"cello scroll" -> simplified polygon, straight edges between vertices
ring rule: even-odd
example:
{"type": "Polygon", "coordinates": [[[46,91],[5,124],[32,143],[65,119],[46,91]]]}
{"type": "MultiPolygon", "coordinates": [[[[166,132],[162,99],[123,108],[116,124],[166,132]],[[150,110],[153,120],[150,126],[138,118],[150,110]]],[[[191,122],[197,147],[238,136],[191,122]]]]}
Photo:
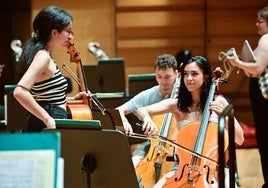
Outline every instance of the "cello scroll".
{"type": "MultiPolygon", "coordinates": [[[[93,119],[91,110],[89,106],[88,98],[85,96],[83,96],[82,100],[68,101],[67,104],[67,110],[68,114],[71,119],[76,119],[91,120],[93,119]]],[[[84,77],[82,68],[81,59],[79,56],[79,51],[78,53],[73,43],[69,43],[68,48],[68,52],[70,56],[70,62],[74,62],[78,64],[77,70],[78,72],[78,78],[80,89],[83,92],[87,92],[86,88],[86,84],[84,80],[84,77]]]]}

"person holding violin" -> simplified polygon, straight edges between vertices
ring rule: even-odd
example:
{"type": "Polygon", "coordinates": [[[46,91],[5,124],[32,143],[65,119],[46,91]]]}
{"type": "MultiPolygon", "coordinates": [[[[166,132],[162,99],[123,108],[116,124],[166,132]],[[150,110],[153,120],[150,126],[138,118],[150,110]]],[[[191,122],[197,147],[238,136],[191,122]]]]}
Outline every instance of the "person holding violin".
{"type": "Polygon", "coordinates": [[[79,92],[76,96],[67,98],[66,94],[67,86],[67,81],[60,71],[52,56],[53,52],[55,48],[68,46],[70,41],[74,36],[72,30],[72,21],[73,19],[71,14],[59,7],[53,6],[48,6],[40,11],[36,16],[33,22],[33,29],[32,38],[29,39],[24,46],[19,62],[21,70],[24,72],[16,87],[13,94],[17,101],[27,110],[31,113],[30,117],[26,121],[23,128],[23,132],[29,132],[40,131],[44,128],[56,128],[56,124],[54,119],[61,119],[68,118],[66,110],[66,104],[67,100],[74,100],[78,99],[88,94],[79,92]]]}
{"type": "MultiPolygon", "coordinates": [[[[143,120],[143,129],[151,135],[157,134],[157,130],[156,125],[153,121],[151,117],[158,114],[166,113],[171,112],[177,121],[178,135],[180,135],[180,142],[181,140],[185,141],[190,140],[193,133],[185,135],[181,135],[180,132],[184,126],[186,128],[193,122],[201,122],[202,118],[204,114],[204,108],[207,101],[211,85],[212,85],[212,75],[210,65],[208,61],[204,57],[200,56],[192,56],[190,60],[182,64],[181,69],[181,80],[179,92],[177,99],[166,99],[154,104],[144,107],[139,108],[137,112],[143,120]]],[[[221,95],[214,96],[214,100],[209,103],[209,107],[211,114],[209,120],[211,122],[218,122],[218,117],[228,105],[228,101],[221,95]]],[[[235,118],[235,142],[240,145],[244,142],[243,130],[240,126],[237,120],[235,118]]],[[[175,176],[178,166],[177,168],[175,164],[174,168],[159,180],[155,186],[156,187],[162,187],[170,177],[172,182],[172,177],[175,176]]],[[[183,165],[181,160],[178,165],[180,166],[183,165]]],[[[189,131],[192,132],[193,130],[189,131]]]]}
{"type": "MultiPolygon", "coordinates": [[[[118,109],[122,120],[125,132],[127,135],[131,135],[133,132],[132,125],[128,121],[126,117],[127,114],[134,113],[138,117],[140,116],[136,112],[138,108],[152,104],[160,101],[171,96],[172,90],[175,82],[179,75],[177,68],[177,63],[176,58],[172,55],[164,53],[164,54],[159,55],[156,59],[154,63],[154,70],[156,78],[158,85],[152,87],[148,89],[141,92],[125,103],[115,109],[118,109]]],[[[132,160],[135,168],[141,159],[147,154],[145,150],[142,154],[138,152],[134,152],[132,160]]],[[[150,143],[146,142],[139,147],[143,147],[148,148],[150,143]]],[[[140,151],[142,150],[137,150],[140,151]]]]}

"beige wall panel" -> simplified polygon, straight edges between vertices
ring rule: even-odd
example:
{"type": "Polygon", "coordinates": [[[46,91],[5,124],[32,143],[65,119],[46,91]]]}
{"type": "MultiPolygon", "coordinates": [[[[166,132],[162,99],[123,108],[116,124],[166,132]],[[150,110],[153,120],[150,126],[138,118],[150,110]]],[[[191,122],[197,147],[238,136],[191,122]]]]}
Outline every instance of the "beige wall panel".
{"type": "Polygon", "coordinates": [[[162,8],[160,7],[169,8],[176,8],[195,7],[199,7],[204,5],[204,0],[197,0],[193,1],[185,0],[138,0],[132,1],[134,0],[117,0],[117,7],[120,9],[124,9],[122,8],[128,9],[128,10],[132,8],[132,9],[139,8],[139,9],[146,8],[162,8]]]}
{"type": "Polygon", "coordinates": [[[267,0],[231,0],[226,0],[222,1],[216,0],[207,0],[207,5],[209,9],[221,9],[225,10],[232,9],[238,11],[238,12],[243,9],[247,9],[254,10],[252,9],[258,10],[259,8],[265,6],[263,5],[268,5],[268,4],[267,0]]]}
{"type": "Polygon", "coordinates": [[[149,65],[152,60],[156,58],[159,54],[165,53],[169,53],[173,55],[174,55],[179,51],[183,49],[187,49],[191,50],[194,54],[198,54],[201,55],[205,53],[203,51],[204,43],[203,39],[199,37],[200,38],[193,38],[171,39],[148,40],[130,40],[119,42],[118,47],[118,52],[119,56],[124,57],[125,59],[126,66],[144,66],[149,65]]]}
{"type": "Polygon", "coordinates": [[[239,10],[241,11],[233,10],[228,10],[212,11],[208,11],[208,22],[207,26],[208,36],[231,36],[252,35],[256,35],[256,25],[255,27],[256,19],[256,10],[249,10],[245,9],[247,10],[239,10]]]}
{"type": "MultiPolygon", "coordinates": [[[[176,48],[178,47],[169,48],[167,47],[163,48],[157,47],[159,48],[148,48],[130,49],[126,49],[119,51],[119,55],[120,53],[122,57],[125,57],[125,62],[127,67],[144,66],[145,66],[149,65],[151,61],[159,55],[163,53],[168,53],[174,55],[181,50],[185,49],[187,48],[176,48]]],[[[197,49],[191,48],[191,51],[196,51],[193,53],[197,55],[204,54],[201,52],[197,52],[203,48],[200,45],[198,49],[197,45],[196,48],[197,49]]]]}
{"type": "Polygon", "coordinates": [[[117,38],[120,39],[147,38],[157,38],[161,37],[170,38],[186,36],[202,36],[203,38],[204,32],[204,15],[202,11],[158,11],[154,12],[145,12],[117,13],[117,38]]]}

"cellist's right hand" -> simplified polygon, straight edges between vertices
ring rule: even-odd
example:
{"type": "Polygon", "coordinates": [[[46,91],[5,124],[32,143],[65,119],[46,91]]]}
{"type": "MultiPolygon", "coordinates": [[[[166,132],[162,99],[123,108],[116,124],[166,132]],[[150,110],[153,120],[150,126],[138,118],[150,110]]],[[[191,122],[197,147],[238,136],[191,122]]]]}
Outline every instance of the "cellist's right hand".
{"type": "Polygon", "coordinates": [[[125,132],[126,135],[130,135],[133,134],[133,130],[131,124],[126,120],[124,120],[123,123],[123,125],[125,132]]]}
{"type": "Polygon", "coordinates": [[[147,115],[148,116],[146,116],[143,118],[142,131],[144,131],[144,134],[147,135],[156,135],[158,131],[158,129],[156,125],[151,118],[151,117],[147,115]]]}

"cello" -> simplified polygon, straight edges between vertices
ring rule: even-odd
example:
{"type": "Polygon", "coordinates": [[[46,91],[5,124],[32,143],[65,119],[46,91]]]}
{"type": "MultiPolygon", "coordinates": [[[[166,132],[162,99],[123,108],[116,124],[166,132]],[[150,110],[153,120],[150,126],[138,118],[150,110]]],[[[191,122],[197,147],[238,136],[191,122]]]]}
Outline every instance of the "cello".
{"type": "MultiPolygon", "coordinates": [[[[150,147],[148,152],[144,158],[140,162],[137,168],[136,167],[136,172],[137,176],[141,177],[141,183],[144,188],[150,188],[165,174],[170,171],[172,165],[172,161],[165,160],[168,158],[170,159],[171,154],[175,153],[175,147],[168,144],[163,141],[155,139],[151,139],[150,142],[150,147]]],[[[157,126],[160,130],[160,138],[166,138],[168,137],[172,139],[177,133],[176,121],[174,117],[173,119],[172,113],[168,113],[164,115],[160,115],[153,117],[153,122],[163,122],[156,125],[161,125],[161,127],[157,126]]],[[[176,78],[170,98],[176,98],[178,86],[180,79],[176,78]]],[[[171,159],[172,160],[172,156],[171,159]]]]}
{"type": "MultiPolygon", "coordinates": [[[[205,105],[203,114],[201,122],[196,122],[190,123],[181,128],[178,133],[177,138],[177,143],[193,151],[196,155],[189,153],[185,152],[177,151],[180,161],[176,172],[171,178],[167,178],[164,188],[185,187],[189,188],[218,187],[217,172],[218,165],[216,161],[217,161],[218,157],[218,141],[217,137],[218,131],[218,123],[209,122],[209,118],[211,113],[209,108],[209,104],[213,101],[216,87],[219,82],[225,80],[221,80],[222,71],[218,69],[215,69],[216,78],[214,78],[210,87],[209,94],[205,105]],[[205,156],[207,158],[199,157],[201,156],[205,156]]],[[[225,143],[225,152],[227,149],[228,145],[225,143]]],[[[225,137],[225,142],[229,138],[225,137]]]]}
{"type": "MultiPolygon", "coordinates": [[[[70,119],[90,120],[94,119],[93,118],[89,103],[89,98],[83,95],[82,100],[67,101],[67,112],[70,119]]],[[[79,53],[76,48],[75,49],[74,43],[69,42],[69,45],[67,46],[69,55],[70,55],[70,62],[74,62],[78,65],[77,68],[78,78],[77,78],[67,69],[65,64],[63,64],[63,67],[71,76],[78,84],[80,87],[80,91],[88,93],[90,91],[87,87],[87,85],[83,69],[82,64],[81,58],[79,57],[79,53]]],[[[94,95],[90,94],[90,98],[92,99],[94,103],[100,110],[103,114],[106,109],[101,104],[94,95]]]]}

